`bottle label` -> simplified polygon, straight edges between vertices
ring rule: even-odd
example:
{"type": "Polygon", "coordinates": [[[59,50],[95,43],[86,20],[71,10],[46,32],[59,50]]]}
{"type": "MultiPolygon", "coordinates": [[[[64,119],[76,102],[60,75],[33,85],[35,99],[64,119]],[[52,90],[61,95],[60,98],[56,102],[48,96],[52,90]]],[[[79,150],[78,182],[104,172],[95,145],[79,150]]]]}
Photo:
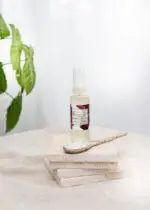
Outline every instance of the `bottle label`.
{"type": "Polygon", "coordinates": [[[70,105],[71,125],[71,129],[77,130],[81,129],[83,130],[87,130],[89,127],[89,104],[84,104],[86,105],[70,105]]]}

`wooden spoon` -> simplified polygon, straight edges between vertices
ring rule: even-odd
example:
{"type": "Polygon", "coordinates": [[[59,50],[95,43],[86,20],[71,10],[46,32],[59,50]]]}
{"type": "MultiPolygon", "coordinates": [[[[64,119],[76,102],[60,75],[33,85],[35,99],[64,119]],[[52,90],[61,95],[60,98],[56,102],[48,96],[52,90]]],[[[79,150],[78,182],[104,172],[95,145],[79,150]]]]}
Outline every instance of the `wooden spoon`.
{"type": "Polygon", "coordinates": [[[92,148],[93,147],[106,143],[110,142],[116,139],[126,136],[129,133],[125,132],[123,133],[121,133],[117,135],[109,137],[99,141],[93,142],[89,143],[91,142],[84,143],[80,142],[73,142],[63,146],[63,149],[65,153],[71,154],[75,154],[84,152],[92,148]]]}

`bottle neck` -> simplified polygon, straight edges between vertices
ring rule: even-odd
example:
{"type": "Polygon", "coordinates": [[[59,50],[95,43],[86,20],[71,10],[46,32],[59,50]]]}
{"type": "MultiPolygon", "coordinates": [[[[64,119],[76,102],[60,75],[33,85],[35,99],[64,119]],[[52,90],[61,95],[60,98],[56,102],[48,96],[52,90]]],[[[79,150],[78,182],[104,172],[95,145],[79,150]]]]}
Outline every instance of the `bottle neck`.
{"type": "Polygon", "coordinates": [[[73,86],[72,93],[75,95],[85,95],[87,92],[85,88],[86,87],[81,87],[73,86]]]}

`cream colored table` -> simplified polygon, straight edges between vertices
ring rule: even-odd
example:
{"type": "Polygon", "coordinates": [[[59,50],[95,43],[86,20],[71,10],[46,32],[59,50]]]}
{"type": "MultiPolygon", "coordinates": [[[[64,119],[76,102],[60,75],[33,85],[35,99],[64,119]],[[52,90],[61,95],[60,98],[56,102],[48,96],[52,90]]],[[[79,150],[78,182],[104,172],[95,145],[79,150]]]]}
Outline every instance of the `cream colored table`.
{"type": "MultiPolygon", "coordinates": [[[[83,186],[71,188],[61,188],[54,182],[45,169],[43,162],[43,158],[49,154],[51,144],[57,139],[57,134],[67,138],[67,134],[58,134],[51,132],[47,129],[40,130],[33,131],[0,138],[0,210],[70,210],[101,210],[99,209],[108,210],[141,210],[150,209],[150,137],[143,136],[131,133],[126,137],[114,142],[117,148],[126,172],[126,176],[124,179],[99,183],[83,186]]],[[[115,134],[117,133],[117,131],[104,128],[94,128],[92,131],[92,138],[96,139],[115,134]]]]}

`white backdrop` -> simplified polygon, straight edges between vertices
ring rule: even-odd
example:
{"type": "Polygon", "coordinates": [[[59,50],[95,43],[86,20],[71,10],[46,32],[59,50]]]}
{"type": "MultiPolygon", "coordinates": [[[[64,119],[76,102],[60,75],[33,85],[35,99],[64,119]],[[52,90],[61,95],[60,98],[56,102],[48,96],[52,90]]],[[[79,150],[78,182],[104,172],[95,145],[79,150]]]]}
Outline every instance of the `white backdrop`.
{"type": "MultiPolygon", "coordinates": [[[[26,99],[22,118],[17,130],[18,131],[46,126],[55,127],[59,126],[69,127],[69,96],[71,92],[72,78],[72,68],[75,66],[82,68],[86,71],[87,79],[87,85],[91,99],[91,120],[92,124],[109,126],[127,130],[150,134],[149,124],[150,118],[150,20],[150,2],[147,0],[62,0],[31,0],[3,0],[3,11],[8,21],[13,22],[23,31],[24,37],[29,42],[34,45],[36,56],[36,69],[38,76],[38,81],[36,89],[29,99],[26,99]]],[[[14,84],[10,89],[14,91],[14,84]]]]}

